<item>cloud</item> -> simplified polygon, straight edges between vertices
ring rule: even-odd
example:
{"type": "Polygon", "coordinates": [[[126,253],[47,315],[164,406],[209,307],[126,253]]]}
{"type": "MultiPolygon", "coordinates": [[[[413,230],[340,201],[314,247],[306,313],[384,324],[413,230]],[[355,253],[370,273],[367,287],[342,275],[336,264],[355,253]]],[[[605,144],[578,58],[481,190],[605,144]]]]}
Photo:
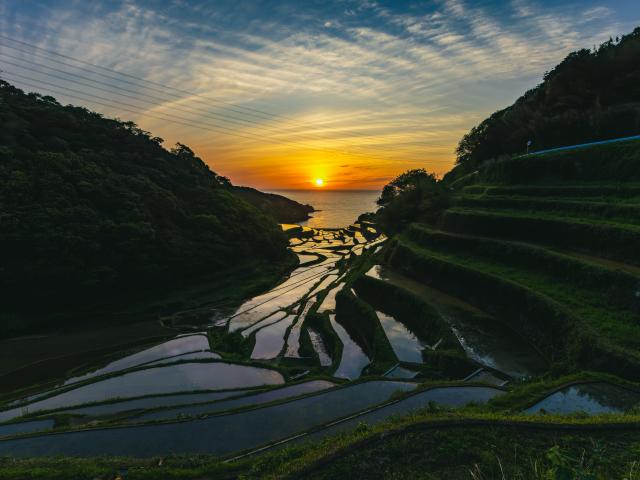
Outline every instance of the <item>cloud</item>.
{"type": "Polygon", "coordinates": [[[585,11],[582,15],[585,21],[601,20],[601,19],[612,16],[614,12],[612,9],[605,6],[596,6],[585,11]]]}
{"type": "MultiPolygon", "coordinates": [[[[518,95],[541,80],[541,75],[574,49],[587,47],[632,28],[612,5],[584,7],[578,0],[560,6],[517,0],[502,4],[456,0],[439,0],[402,9],[399,4],[349,0],[322,3],[328,6],[316,11],[306,4],[281,1],[267,11],[257,2],[209,2],[194,0],[164,2],[162,8],[150,1],[85,2],[53,0],[38,8],[21,8],[19,3],[0,3],[0,30],[13,37],[190,93],[160,88],[161,92],[126,84],[132,91],[162,97],[163,101],[150,101],[135,115],[96,105],[97,110],[127,118],[131,116],[145,128],[167,139],[168,144],[180,139],[195,145],[208,162],[233,178],[258,180],[247,173],[252,165],[264,172],[295,157],[310,164],[330,160],[335,168],[361,168],[372,162],[396,175],[399,169],[426,160],[445,170],[453,161],[453,148],[461,135],[486,115],[512,102],[518,95]],[[203,128],[171,124],[155,117],[180,115],[203,128]],[[228,129],[238,136],[223,135],[214,125],[228,129]]],[[[42,62],[41,58],[17,52],[27,60],[42,62]]],[[[33,75],[35,83],[47,77],[33,75]]],[[[114,94],[114,100],[130,101],[114,94]]],[[[0,46],[0,54],[10,50],[0,46]]]]}

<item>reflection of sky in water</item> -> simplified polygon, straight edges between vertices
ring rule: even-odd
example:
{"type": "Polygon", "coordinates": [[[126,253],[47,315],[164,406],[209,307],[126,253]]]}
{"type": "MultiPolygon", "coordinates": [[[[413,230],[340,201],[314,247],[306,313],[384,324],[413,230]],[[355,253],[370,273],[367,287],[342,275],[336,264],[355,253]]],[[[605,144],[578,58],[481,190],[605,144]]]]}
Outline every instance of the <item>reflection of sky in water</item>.
{"type": "Polygon", "coordinates": [[[313,347],[319,359],[320,365],[324,367],[330,366],[332,363],[332,359],[328,354],[325,347],[324,342],[320,334],[312,328],[308,328],[307,332],[311,341],[313,347]]]}
{"type": "Polygon", "coordinates": [[[482,404],[494,397],[504,393],[500,390],[488,387],[468,386],[470,387],[459,387],[435,388],[410,396],[390,405],[372,411],[363,415],[355,417],[310,434],[299,440],[305,442],[314,441],[352,428],[361,423],[372,425],[379,423],[395,415],[402,415],[415,410],[427,407],[431,402],[452,407],[463,406],[471,402],[482,404]]]}
{"type": "Polygon", "coordinates": [[[490,321],[488,317],[484,318],[480,311],[458,299],[431,288],[421,283],[376,264],[365,275],[381,280],[405,289],[422,298],[437,310],[440,315],[450,326],[468,356],[482,364],[496,369],[516,378],[520,378],[540,373],[546,369],[546,363],[536,350],[519,336],[496,321],[490,321]]]}
{"type": "Polygon", "coordinates": [[[164,358],[180,355],[186,353],[203,351],[209,349],[209,342],[206,335],[197,334],[179,337],[115,361],[103,368],[87,374],[69,379],[63,384],[67,385],[100,375],[114,372],[164,358]]]}
{"type": "Polygon", "coordinates": [[[640,394],[611,384],[603,383],[590,383],[570,386],[549,396],[528,409],[525,413],[538,413],[542,410],[549,413],[563,413],[584,412],[592,414],[622,412],[631,408],[640,403],[640,394]]]}
{"type": "Polygon", "coordinates": [[[346,227],[356,221],[360,214],[377,210],[376,200],[379,196],[379,191],[348,191],[314,190],[282,190],[272,193],[277,193],[303,204],[309,204],[319,211],[311,213],[312,218],[306,222],[302,222],[301,225],[317,228],[335,228],[346,227]]]}
{"type": "Polygon", "coordinates": [[[232,396],[238,396],[247,392],[246,390],[232,390],[223,392],[214,392],[187,394],[181,394],[166,396],[147,397],[143,398],[99,405],[74,408],[65,411],[65,412],[90,415],[100,415],[116,413],[136,409],[182,405],[215,401],[232,396]]]}
{"type": "Polygon", "coordinates": [[[234,409],[245,406],[253,406],[324,390],[337,386],[334,383],[323,380],[314,380],[308,382],[284,387],[253,395],[249,395],[241,398],[220,401],[210,404],[185,406],[177,408],[152,412],[135,417],[135,422],[176,418],[180,415],[190,415],[192,416],[234,409]]]}
{"type": "MultiPolygon", "coordinates": [[[[112,399],[186,391],[241,388],[284,383],[282,375],[274,370],[216,362],[214,363],[190,363],[146,369],[125,374],[82,386],[36,402],[27,406],[28,412],[60,408],[75,405],[112,399]]],[[[20,414],[23,408],[17,408],[3,413],[7,415],[13,412],[20,414]]]]}
{"type": "Polygon", "coordinates": [[[384,313],[377,311],[376,313],[388,339],[396,355],[400,361],[419,363],[423,363],[422,354],[424,346],[420,340],[401,323],[393,317],[384,313]]]}
{"type": "Polygon", "coordinates": [[[318,313],[322,313],[326,311],[333,310],[336,308],[336,296],[339,291],[345,286],[344,282],[342,282],[328,292],[321,305],[318,310],[318,313]]]}
{"type": "Polygon", "coordinates": [[[6,425],[0,425],[0,437],[18,434],[34,432],[53,428],[55,421],[52,419],[48,419],[44,420],[40,420],[28,422],[17,423],[6,425]]]}
{"type": "Polygon", "coordinates": [[[333,375],[338,378],[355,379],[361,376],[362,369],[370,364],[370,359],[366,356],[362,350],[351,338],[344,327],[335,320],[335,315],[331,314],[330,317],[331,324],[334,330],[338,335],[343,345],[342,356],[338,368],[333,375]]]}
{"type": "Polygon", "coordinates": [[[395,381],[371,381],[325,392],[294,401],[227,415],[221,415],[193,421],[153,425],[133,428],[123,427],[90,430],[58,434],[53,438],[48,436],[0,442],[0,455],[8,456],[25,455],[72,455],[85,456],[108,455],[150,456],[173,453],[202,453],[222,455],[259,446],[355,413],[387,400],[395,391],[410,391],[416,388],[417,384],[395,381]]]}
{"type": "Polygon", "coordinates": [[[288,317],[274,324],[264,327],[257,332],[255,338],[255,345],[251,355],[251,359],[273,359],[278,355],[284,346],[286,331],[291,325],[295,318],[295,315],[289,315],[288,317]]]}

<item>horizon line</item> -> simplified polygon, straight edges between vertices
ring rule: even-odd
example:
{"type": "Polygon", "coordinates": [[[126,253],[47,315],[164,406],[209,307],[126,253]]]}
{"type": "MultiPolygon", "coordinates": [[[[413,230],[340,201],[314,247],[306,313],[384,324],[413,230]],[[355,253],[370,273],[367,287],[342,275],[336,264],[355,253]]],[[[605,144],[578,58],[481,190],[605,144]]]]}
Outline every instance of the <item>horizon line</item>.
{"type": "Polygon", "coordinates": [[[339,189],[317,188],[274,188],[268,189],[270,188],[260,189],[266,191],[301,191],[324,192],[378,192],[382,189],[339,189]]]}

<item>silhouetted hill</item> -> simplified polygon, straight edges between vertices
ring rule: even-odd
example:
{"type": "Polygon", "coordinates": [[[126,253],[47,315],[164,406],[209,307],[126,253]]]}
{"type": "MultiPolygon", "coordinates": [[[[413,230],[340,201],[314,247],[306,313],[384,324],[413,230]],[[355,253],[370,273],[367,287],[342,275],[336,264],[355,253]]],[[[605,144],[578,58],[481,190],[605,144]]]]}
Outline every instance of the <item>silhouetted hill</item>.
{"type": "Polygon", "coordinates": [[[228,270],[258,260],[271,261],[283,259],[287,254],[285,237],[273,219],[233,194],[226,179],[216,175],[186,146],[179,144],[169,151],[161,146],[162,140],[140,129],[133,123],[105,118],[84,108],[59,105],[54,98],[25,93],[0,80],[0,269],[0,289],[5,309],[41,308],[64,305],[66,311],[92,299],[103,299],[120,292],[149,291],[156,287],[176,287],[202,277],[213,278],[228,270]]]}

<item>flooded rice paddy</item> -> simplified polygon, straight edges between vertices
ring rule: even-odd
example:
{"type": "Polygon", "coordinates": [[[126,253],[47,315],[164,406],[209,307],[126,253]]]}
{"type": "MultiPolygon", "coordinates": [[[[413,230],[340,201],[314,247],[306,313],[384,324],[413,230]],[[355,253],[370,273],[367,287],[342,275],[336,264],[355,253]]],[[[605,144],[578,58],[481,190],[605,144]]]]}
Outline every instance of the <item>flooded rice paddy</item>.
{"type": "Polygon", "coordinates": [[[255,335],[255,345],[251,355],[251,359],[272,359],[276,358],[283,348],[285,344],[286,333],[296,319],[296,315],[288,315],[283,319],[273,324],[261,328],[255,335]]]}
{"type": "Polygon", "coordinates": [[[160,454],[177,453],[206,453],[222,455],[256,447],[324,424],[355,413],[385,401],[395,392],[414,390],[418,385],[414,383],[385,381],[371,381],[302,398],[298,400],[251,410],[187,421],[140,426],[89,430],[61,433],[54,436],[46,435],[0,441],[0,455],[30,456],[57,455],[90,456],[103,454],[110,455],[147,457],[160,454]]]}
{"type": "MultiPolygon", "coordinates": [[[[73,377],[63,383],[66,385],[76,383],[90,378],[115,372],[142,365],[156,363],[182,355],[202,352],[206,352],[209,348],[209,342],[206,334],[197,334],[193,335],[182,336],[115,361],[102,368],[96,370],[81,376],[73,377]]],[[[221,358],[216,354],[211,354],[215,358],[221,358]]]]}
{"type": "Polygon", "coordinates": [[[459,299],[443,293],[405,276],[377,264],[367,272],[368,276],[391,284],[411,292],[434,308],[449,325],[469,358],[481,364],[504,373],[513,378],[522,378],[540,374],[547,370],[547,363],[535,348],[501,322],[459,299]]]}
{"type": "Polygon", "coordinates": [[[351,429],[362,423],[373,425],[380,423],[395,415],[405,414],[428,407],[431,403],[449,407],[460,407],[472,402],[476,404],[482,404],[499,395],[504,394],[502,390],[489,387],[470,386],[466,387],[451,387],[435,388],[414,394],[389,405],[383,406],[374,410],[332,425],[324,429],[301,438],[297,442],[303,442],[317,440],[351,429]]]}
{"type": "Polygon", "coordinates": [[[177,408],[167,409],[138,416],[133,419],[137,422],[143,422],[154,420],[161,420],[177,418],[181,416],[195,416],[235,409],[246,406],[256,406],[280,400],[317,392],[329,389],[336,386],[336,384],[325,380],[315,380],[274,389],[266,392],[249,395],[234,399],[220,401],[206,404],[185,406],[177,408]]]}
{"type": "Polygon", "coordinates": [[[285,380],[280,373],[270,369],[219,362],[196,362],[166,366],[146,368],[77,387],[22,406],[0,414],[1,420],[45,410],[60,409],[69,406],[109,400],[186,391],[209,390],[219,389],[220,390],[282,384],[285,380]]]}
{"type": "Polygon", "coordinates": [[[44,420],[38,420],[0,425],[0,438],[2,437],[20,434],[36,432],[46,430],[53,428],[55,421],[52,419],[46,419],[44,420]]]}
{"type": "Polygon", "coordinates": [[[640,392],[635,391],[604,382],[595,382],[568,386],[550,395],[526,410],[526,413],[533,414],[547,413],[552,414],[564,414],[582,412],[590,414],[621,413],[640,405],[640,392]]]}
{"type": "Polygon", "coordinates": [[[397,357],[400,361],[416,363],[423,363],[422,350],[426,347],[405,325],[391,316],[379,311],[375,312],[397,357]]]}
{"type": "Polygon", "coordinates": [[[131,400],[115,401],[89,406],[66,409],[59,411],[63,413],[90,416],[103,416],[130,411],[151,409],[163,407],[194,405],[216,401],[231,397],[240,396],[253,390],[229,390],[227,391],[198,393],[190,394],[175,394],[159,396],[151,396],[131,400]]]}
{"type": "MultiPolygon", "coordinates": [[[[488,385],[503,382],[494,370],[512,377],[531,376],[546,370],[546,363],[528,343],[471,306],[380,266],[386,238],[370,224],[362,223],[346,229],[324,230],[290,227],[290,245],[300,263],[286,278],[269,290],[226,310],[205,315],[205,323],[167,340],[112,354],[111,358],[70,372],[62,383],[45,388],[0,410],[0,455],[107,455],[148,456],[172,453],[211,453],[225,456],[311,431],[304,439],[319,438],[357,425],[361,421],[372,423],[428,406],[430,402],[457,408],[470,402],[484,403],[503,391],[488,385]],[[434,307],[450,327],[469,358],[491,369],[473,373],[473,381],[488,384],[483,386],[461,384],[420,391],[395,402],[393,394],[415,392],[420,384],[422,368],[429,367],[422,353],[427,349],[434,349],[412,331],[403,318],[370,306],[400,363],[380,367],[374,351],[366,345],[372,338],[354,340],[336,315],[338,293],[345,289],[355,295],[351,285],[360,272],[407,290],[434,307]],[[57,431],[51,410],[75,417],[76,424],[91,426],[49,436],[41,431],[57,431]],[[349,384],[372,370],[380,376],[385,369],[386,380],[366,378],[349,384]],[[228,350],[218,342],[231,337],[236,346],[228,350]],[[369,357],[363,350],[373,351],[369,357]]],[[[606,400],[598,389],[560,391],[539,403],[538,410],[554,411],[562,404],[580,401],[593,412],[619,404],[606,400]]],[[[354,335],[363,333],[348,327],[354,335]]]]}
{"type": "Polygon", "coordinates": [[[337,322],[333,313],[330,317],[331,325],[339,337],[342,344],[342,353],[338,367],[333,374],[336,377],[351,380],[357,379],[361,376],[363,369],[371,363],[370,359],[349,335],[344,327],[337,322]]]}

